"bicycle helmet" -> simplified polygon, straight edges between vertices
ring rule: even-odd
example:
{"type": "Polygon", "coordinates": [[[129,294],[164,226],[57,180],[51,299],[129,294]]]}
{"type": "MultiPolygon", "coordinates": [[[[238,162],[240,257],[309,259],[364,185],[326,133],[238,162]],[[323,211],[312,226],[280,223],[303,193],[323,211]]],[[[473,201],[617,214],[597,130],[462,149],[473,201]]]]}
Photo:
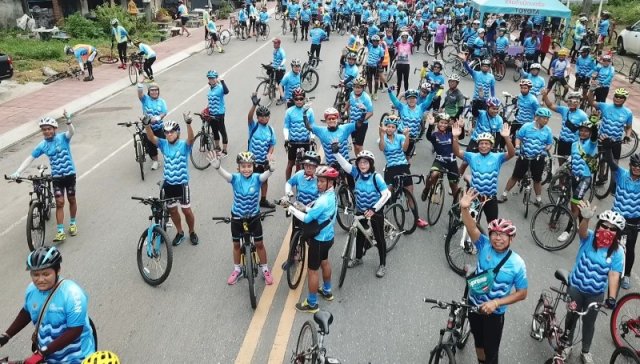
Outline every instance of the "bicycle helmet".
{"type": "Polygon", "coordinates": [[[536,69],[539,70],[543,67],[540,66],[542,65],[538,63],[534,63],[530,65],[530,70],[536,69]]]}
{"type": "Polygon", "coordinates": [[[435,115],[435,120],[436,122],[443,121],[447,121],[447,123],[450,119],[450,116],[446,113],[442,112],[435,115]]]}
{"type": "Polygon", "coordinates": [[[253,153],[249,151],[245,151],[238,154],[236,160],[237,164],[244,163],[255,163],[255,156],[253,153]]]}
{"type": "Polygon", "coordinates": [[[64,53],[68,55],[70,55],[74,53],[73,48],[68,45],[65,45],[64,48],[64,53]]]}
{"type": "Polygon", "coordinates": [[[506,33],[507,31],[507,29],[502,27],[500,29],[499,27],[499,32],[506,33]]]}
{"type": "Polygon", "coordinates": [[[314,151],[310,150],[305,152],[301,162],[303,164],[312,164],[318,166],[321,162],[321,158],[319,154],[314,151]]]}
{"type": "Polygon", "coordinates": [[[299,58],[298,60],[297,58],[291,61],[291,67],[299,67],[303,64],[302,63],[299,58]]]}
{"type": "Polygon", "coordinates": [[[490,97],[492,98],[487,99],[486,103],[488,107],[500,107],[501,105],[501,100],[495,97],[490,97]]]}
{"type": "Polygon", "coordinates": [[[373,153],[367,150],[363,150],[357,155],[356,159],[356,163],[358,163],[360,159],[364,158],[368,160],[371,166],[372,167],[373,167],[375,160],[373,153]]]}
{"type": "Polygon", "coordinates": [[[640,167],[640,153],[634,153],[630,158],[630,164],[631,166],[640,167]]]}
{"type": "Polygon", "coordinates": [[[292,97],[293,99],[301,97],[304,98],[306,97],[306,93],[305,92],[302,88],[298,87],[292,91],[292,97]]]}
{"type": "Polygon", "coordinates": [[[346,57],[347,59],[351,59],[356,60],[357,58],[357,54],[354,52],[349,52],[346,57]]]}
{"type": "Polygon", "coordinates": [[[430,91],[432,86],[431,85],[429,82],[425,81],[420,86],[420,88],[421,90],[430,91]]]}
{"type": "Polygon", "coordinates": [[[481,62],[481,65],[484,66],[491,66],[491,60],[487,59],[483,59],[481,62]]]}
{"type": "Polygon", "coordinates": [[[116,18],[113,18],[110,23],[113,27],[114,26],[118,25],[119,22],[118,21],[116,18]]]}
{"type": "Polygon", "coordinates": [[[483,28],[479,28],[477,31],[478,34],[483,34],[485,33],[485,29],[483,28]]]}
{"type": "Polygon", "coordinates": [[[54,128],[58,128],[58,124],[56,120],[54,118],[50,117],[45,117],[39,120],[39,127],[46,126],[50,126],[54,128]]]}
{"type": "Polygon", "coordinates": [[[456,73],[454,73],[454,75],[453,73],[449,79],[449,81],[453,81],[460,82],[460,76],[456,73]]]}
{"type": "Polygon", "coordinates": [[[316,176],[333,180],[337,179],[339,176],[339,172],[335,169],[333,167],[327,166],[320,166],[316,171],[316,176]]]}
{"type": "Polygon", "coordinates": [[[525,86],[529,88],[529,89],[532,88],[533,85],[531,80],[527,79],[521,79],[520,84],[519,82],[520,87],[525,86]]]}
{"type": "Polygon", "coordinates": [[[210,79],[217,79],[219,75],[218,75],[217,71],[213,70],[211,70],[207,72],[207,78],[210,79]]]}
{"type": "Polygon", "coordinates": [[[408,89],[404,94],[405,99],[413,98],[417,98],[418,97],[418,93],[417,91],[413,89],[408,89]]]}
{"type": "Polygon", "coordinates": [[[569,51],[565,48],[563,48],[558,51],[558,56],[567,56],[569,53],[569,51]]]}
{"type": "Polygon", "coordinates": [[[263,105],[261,105],[256,109],[256,113],[258,117],[269,117],[270,115],[270,109],[263,105]]]}
{"type": "Polygon", "coordinates": [[[629,92],[624,88],[619,88],[614,91],[614,96],[627,98],[629,96],[629,92]]]}
{"type": "Polygon", "coordinates": [[[472,23],[475,25],[479,25],[480,23],[480,21],[476,19],[475,21],[474,19],[472,23]]]}
{"type": "Polygon", "coordinates": [[[366,79],[363,77],[359,77],[355,79],[353,83],[355,87],[356,86],[359,86],[364,87],[366,84],[366,79]]]}
{"type": "Polygon", "coordinates": [[[489,141],[491,144],[495,144],[495,141],[494,136],[490,133],[480,133],[477,137],[477,141],[479,142],[483,140],[489,141]]]}
{"type": "Polygon", "coordinates": [[[431,63],[431,67],[432,71],[435,66],[439,66],[441,70],[443,67],[442,62],[438,60],[434,60],[432,64],[431,63]]]}
{"type": "Polygon", "coordinates": [[[167,120],[163,122],[163,128],[165,132],[172,131],[174,131],[178,133],[180,132],[180,127],[178,123],[174,121],[171,120],[167,120]]]}
{"type": "Polygon", "coordinates": [[[397,128],[400,122],[400,120],[398,116],[394,115],[388,115],[384,120],[383,122],[384,126],[390,125],[394,125],[397,128]]]}
{"type": "Polygon", "coordinates": [[[597,115],[591,115],[588,119],[584,121],[579,125],[579,129],[584,128],[589,129],[587,130],[591,131],[591,128],[598,123],[599,119],[597,115]]]}
{"type": "Polygon", "coordinates": [[[373,35],[371,38],[371,41],[374,42],[378,41],[378,42],[380,41],[380,37],[376,34],[377,35],[373,35]]]}
{"type": "Polygon", "coordinates": [[[150,83],[152,84],[149,84],[147,91],[148,89],[148,93],[149,92],[153,90],[157,90],[158,91],[160,90],[159,85],[155,83],[150,83]]]}
{"type": "Polygon", "coordinates": [[[550,118],[552,114],[550,110],[549,109],[544,107],[539,107],[541,108],[538,108],[535,114],[535,116],[550,118]]]}
{"type": "Polygon", "coordinates": [[[334,116],[337,118],[341,117],[340,116],[340,114],[338,110],[333,107],[328,107],[324,112],[324,119],[326,119],[330,116],[334,116]]]}
{"type": "MultiPolygon", "coordinates": [[[[375,19],[372,17],[370,17],[367,19],[367,23],[371,23],[370,24],[374,23],[375,19]]],[[[353,29],[358,29],[356,28],[355,28],[353,29]]]]}
{"type": "Polygon", "coordinates": [[[409,35],[410,34],[406,31],[404,31],[399,35],[402,37],[408,37],[409,35]]]}
{"type": "Polygon", "coordinates": [[[62,260],[61,254],[55,246],[51,247],[47,246],[43,246],[36,249],[29,254],[26,261],[26,266],[27,270],[32,271],[36,271],[45,269],[50,268],[59,268],[62,260]]]}
{"type": "Polygon", "coordinates": [[[511,220],[499,218],[493,220],[489,223],[488,228],[489,233],[494,232],[498,232],[505,233],[509,236],[512,237],[516,235],[516,227],[511,220]]]}
{"type": "Polygon", "coordinates": [[[579,18],[580,22],[584,22],[588,21],[588,18],[586,16],[582,16],[579,18]]]}
{"type": "Polygon", "coordinates": [[[613,225],[620,230],[624,230],[626,223],[625,218],[617,212],[610,210],[606,210],[598,215],[599,222],[607,222],[613,225]]]}
{"type": "Polygon", "coordinates": [[[115,353],[108,351],[97,351],[92,354],[83,360],[82,364],[120,364],[119,358],[115,353]]]}
{"type": "Polygon", "coordinates": [[[589,46],[583,46],[580,48],[580,52],[582,53],[585,52],[589,53],[591,50],[589,46]]]}
{"type": "Polygon", "coordinates": [[[612,56],[608,54],[604,54],[604,56],[603,54],[601,58],[602,60],[603,61],[610,61],[612,60],[612,56]]]}

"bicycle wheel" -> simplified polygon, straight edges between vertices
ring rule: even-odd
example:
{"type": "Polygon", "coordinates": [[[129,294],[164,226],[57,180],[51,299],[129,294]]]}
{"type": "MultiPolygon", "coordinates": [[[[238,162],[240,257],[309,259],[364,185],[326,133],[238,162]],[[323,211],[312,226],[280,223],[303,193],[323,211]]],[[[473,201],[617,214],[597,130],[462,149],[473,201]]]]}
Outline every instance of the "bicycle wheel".
{"type": "Polygon", "coordinates": [[[475,118],[472,113],[470,107],[463,117],[464,133],[459,140],[459,144],[464,147],[468,146],[469,142],[470,142],[472,133],[475,126],[475,118]]]}
{"type": "Polygon", "coordinates": [[[362,47],[357,51],[356,64],[360,65],[364,62],[365,58],[365,49],[366,48],[362,47]]]}
{"type": "Polygon", "coordinates": [[[351,191],[347,186],[343,184],[338,189],[338,207],[337,205],[338,211],[336,215],[338,224],[344,231],[348,232],[353,222],[353,217],[355,206],[355,200],[353,195],[351,191]]]}
{"type": "Polygon", "coordinates": [[[640,338],[635,334],[640,328],[640,293],[628,293],[618,300],[616,308],[612,311],[610,322],[610,331],[613,342],[616,347],[629,347],[640,356],[640,338]]]}
{"type": "Polygon", "coordinates": [[[636,353],[631,349],[627,347],[620,347],[613,351],[610,361],[610,364],[640,364],[640,359],[636,353]]]}
{"type": "Polygon", "coordinates": [[[566,248],[573,240],[577,232],[577,222],[567,207],[561,205],[551,204],[546,204],[535,212],[530,223],[530,231],[537,245],[548,251],[557,251],[566,248]],[[571,225],[569,236],[565,241],[559,241],[558,238],[571,225]]]}
{"type": "Polygon", "coordinates": [[[551,177],[549,184],[548,191],[547,189],[549,199],[552,204],[555,204],[559,198],[564,198],[569,199],[572,193],[571,188],[571,178],[566,172],[561,172],[551,177]]]}
{"type": "Polygon", "coordinates": [[[621,153],[620,158],[623,159],[628,157],[634,153],[637,150],[638,146],[638,136],[635,130],[632,130],[630,140],[627,142],[623,142],[621,148],[621,153]]]}
{"type": "Polygon", "coordinates": [[[98,57],[98,61],[105,64],[114,64],[118,62],[120,60],[116,57],[114,57],[111,53],[110,55],[106,55],[98,57]]]}
{"type": "Polygon", "coordinates": [[[390,63],[389,69],[387,73],[386,78],[387,82],[392,78],[396,71],[396,62],[395,58],[391,64],[390,63]]]}
{"type": "Polygon", "coordinates": [[[638,62],[634,62],[631,66],[629,71],[628,78],[629,82],[632,84],[633,84],[638,76],[639,68],[639,64],[638,62]]]}
{"type": "Polygon", "coordinates": [[[144,164],[146,160],[145,150],[143,144],[142,140],[136,138],[135,145],[134,145],[136,156],[136,161],[138,162],[141,176],[141,178],[144,182],[144,164]]]}
{"type": "Polygon", "coordinates": [[[411,234],[415,231],[417,227],[418,215],[418,210],[417,203],[412,193],[404,186],[403,190],[398,192],[398,198],[401,199],[403,208],[405,213],[408,217],[406,221],[408,223],[404,226],[405,230],[405,234],[411,234]],[[402,199],[402,195],[404,195],[402,199]]]}
{"type": "Polygon", "coordinates": [[[262,80],[258,85],[256,89],[256,93],[261,100],[261,104],[264,106],[269,107],[271,106],[273,102],[273,98],[270,92],[270,84],[269,80],[262,80]]]}
{"type": "Polygon", "coordinates": [[[429,56],[435,56],[435,52],[434,43],[430,42],[426,45],[426,51],[429,56]]]}
{"type": "Polygon", "coordinates": [[[454,46],[448,45],[446,46],[445,46],[442,52],[442,56],[445,63],[450,63],[454,61],[457,57],[458,52],[456,48],[454,46]]]}
{"type": "Polygon", "coordinates": [[[351,231],[348,236],[346,244],[341,257],[342,261],[339,279],[339,289],[343,286],[346,275],[348,268],[348,264],[352,257],[355,249],[356,231],[351,231]]]}
{"type": "Polygon", "coordinates": [[[281,25],[282,33],[283,36],[286,35],[287,31],[287,26],[286,22],[283,17],[282,27],[281,25]]]}
{"type": "Polygon", "coordinates": [[[427,196],[427,221],[430,226],[434,226],[438,221],[440,217],[443,210],[444,200],[444,191],[443,180],[439,179],[437,183],[431,186],[427,196]]]}
{"type": "Polygon", "coordinates": [[[547,156],[545,160],[545,164],[542,175],[541,180],[541,185],[544,185],[550,182],[551,179],[553,174],[553,160],[551,157],[547,156]]]}
{"type": "Polygon", "coordinates": [[[144,230],[140,237],[137,248],[137,263],[139,271],[144,281],[151,286],[156,286],[164,282],[167,278],[171,270],[173,257],[171,243],[165,231],[158,226],[154,226],[150,235],[148,229],[144,230]]]}
{"type": "Polygon", "coordinates": [[[65,78],[66,77],[66,73],[65,72],[61,72],[49,77],[43,81],[43,84],[46,85],[65,78]]]}
{"type": "Polygon", "coordinates": [[[231,32],[227,29],[223,29],[219,34],[219,39],[222,45],[226,45],[230,42],[231,36],[231,32]]]}
{"type": "Polygon", "coordinates": [[[397,203],[395,203],[385,209],[384,216],[384,234],[386,245],[386,251],[389,252],[395,247],[399,239],[403,233],[403,225],[399,224],[398,221],[404,222],[404,211],[401,205],[397,203]]]}
{"type": "Polygon", "coordinates": [[[437,346],[431,351],[429,360],[429,364],[433,364],[456,363],[454,355],[450,347],[447,345],[442,344],[437,346]]]}
{"type": "Polygon", "coordinates": [[[344,24],[341,24],[339,29],[338,32],[338,33],[340,36],[344,36],[346,33],[346,26],[345,28],[344,24]]]}
{"type": "Polygon", "coordinates": [[[625,63],[624,62],[624,57],[616,55],[615,54],[612,58],[612,63],[616,73],[623,74],[624,74],[625,63]]]}
{"type": "Polygon", "coordinates": [[[319,77],[318,73],[314,70],[312,69],[308,69],[301,77],[301,83],[300,87],[307,93],[309,93],[315,90],[319,82],[319,77]]]}
{"type": "Polygon", "coordinates": [[[296,289],[298,286],[302,278],[304,270],[306,247],[306,242],[302,240],[302,234],[300,230],[296,230],[292,235],[288,257],[287,274],[287,281],[290,289],[296,289]]]}
{"type": "Polygon", "coordinates": [[[477,250],[475,246],[468,236],[467,231],[463,224],[459,223],[448,231],[445,241],[445,253],[447,261],[449,265],[455,273],[461,276],[465,276],[465,266],[475,267],[477,263],[477,250]]]}
{"type": "Polygon", "coordinates": [[[493,72],[494,76],[497,81],[501,81],[504,77],[506,72],[506,66],[505,62],[499,59],[494,63],[493,72]]]}
{"type": "Polygon", "coordinates": [[[614,176],[610,173],[610,169],[608,163],[602,158],[599,163],[598,170],[593,177],[595,180],[592,186],[594,194],[597,198],[601,200],[607,197],[610,193],[614,183],[614,176]]]}
{"type": "Polygon", "coordinates": [[[514,82],[518,82],[521,78],[521,67],[517,67],[514,69],[513,78],[514,82]]]}
{"type": "Polygon", "coordinates": [[[281,20],[283,18],[284,14],[281,12],[276,12],[274,18],[275,16],[275,20],[281,20]]]}
{"type": "Polygon", "coordinates": [[[468,308],[461,308],[457,311],[456,318],[456,327],[458,327],[460,331],[460,337],[455,345],[459,349],[463,349],[466,345],[470,336],[471,332],[470,325],[468,319],[468,308]]]}
{"type": "Polygon", "coordinates": [[[268,37],[270,33],[270,28],[268,24],[266,24],[264,30],[262,37],[264,41],[265,40],[268,38],[268,37]]]}
{"type": "Polygon", "coordinates": [[[310,319],[303,324],[303,325],[299,334],[296,346],[293,363],[307,363],[314,364],[317,362],[318,346],[317,329],[314,323],[310,319]]]}
{"type": "Polygon", "coordinates": [[[196,136],[191,151],[190,157],[191,161],[196,169],[203,170],[209,167],[210,163],[207,159],[207,155],[209,152],[214,150],[213,139],[213,135],[205,132],[200,131],[196,136]]]}
{"type": "Polygon", "coordinates": [[[45,219],[43,215],[43,207],[41,202],[34,202],[29,205],[26,228],[27,243],[30,251],[34,251],[35,249],[43,246],[45,241],[45,232],[46,230],[45,219]]]}
{"type": "Polygon", "coordinates": [[[244,274],[247,279],[249,292],[250,302],[252,309],[255,309],[257,305],[255,286],[255,271],[256,267],[254,262],[250,244],[243,244],[244,265],[245,269],[244,274]]]}
{"type": "Polygon", "coordinates": [[[294,28],[292,34],[294,43],[296,43],[298,38],[297,29],[298,28],[294,28]]]}
{"type": "Polygon", "coordinates": [[[525,207],[524,218],[526,219],[528,216],[529,208],[530,204],[531,190],[529,189],[530,190],[526,190],[523,195],[523,204],[525,207]]]}
{"type": "Polygon", "coordinates": [[[530,336],[538,341],[542,341],[544,338],[544,336],[548,329],[548,322],[544,314],[545,308],[545,303],[543,297],[544,293],[540,298],[535,308],[532,318],[530,336]]]}
{"type": "Polygon", "coordinates": [[[138,70],[136,66],[133,63],[129,65],[128,70],[128,74],[131,85],[134,85],[138,83],[138,70]]]}

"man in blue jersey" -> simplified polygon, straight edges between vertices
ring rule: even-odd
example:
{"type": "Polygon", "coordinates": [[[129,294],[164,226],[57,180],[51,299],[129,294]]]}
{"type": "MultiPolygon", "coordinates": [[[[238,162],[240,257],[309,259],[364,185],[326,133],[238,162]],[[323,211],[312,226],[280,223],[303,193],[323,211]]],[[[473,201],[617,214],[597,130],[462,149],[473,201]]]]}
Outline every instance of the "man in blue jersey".
{"type": "Polygon", "coordinates": [[[291,177],[292,171],[296,161],[299,148],[305,152],[310,149],[311,133],[307,130],[304,119],[306,116],[312,125],[315,121],[314,114],[312,109],[305,105],[306,97],[305,91],[300,88],[293,90],[292,97],[295,105],[287,109],[284,120],[283,131],[288,160],[285,172],[285,176],[287,180],[291,177]]]}
{"type": "MultiPolygon", "coordinates": [[[[144,87],[140,82],[137,86],[138,97],[142,105],[143,116],[151,116],[151,127],[156,137],[160,138],[164,138],[162,121],[168,112],[167,106],[165,100],[159,97],[160,93],[159,85],[155,84],[150,84],[147,90],[147,94],[144,93],[144,87]]],[[[152,161],[151,169],[155,171],[158,167],[158,151],[156,146],[151,143],[145,133],[145,147],[152,161]]]]}
{"type": "MultiPolygon", "coordinates": [[[[247,118],[249,131],[248,144],[248,150],[254,154],[255,158],[254,173],[261,173],[265,172],[268,161],[273,159],[273,155],[276,144],[276,138],[274,129],[268,123],[270,119],[270,110],[265,106],[259,105],[259,100],[254,92],[251,98],[253,104],[250,110],[247,118]],[[254,112],[257,116],[257,121],[254,117],[254,112]]],[[[267,200],[268,181],[265,181],[261,186],[261,195],[260,206],[274,209],[275,205],[267,200]]]]}
{"type": "Polygon", "coordinates": [[[301,84],[301,72],[302,62],[298,59],[293,59],[291,63],[291,70],[287,72],[280,82],[279,87],[280,99],[276,103],[276,105],[280,105],[286,101],[287,107],[288,108],[292,107],[295,104],[292,98],[293,90],[299,88],[301,84]]]}
{"type": "Polygon", "coordinates": [[[210,118],[209,122],[211,126],[214,139],[214,145],[216,152],[220,152],[223,156],[227,156],[228,144],[228,137],[225,124],[226,107],[224,98],[230,92],[224,80],[219,78],[217,71],[211,70],[207,72],[208,85],[210,89],[207,94],[207,101],[209,114],[210,118]],[[222,149],[220,149],[220,140],[222,136],[222,149]]]}

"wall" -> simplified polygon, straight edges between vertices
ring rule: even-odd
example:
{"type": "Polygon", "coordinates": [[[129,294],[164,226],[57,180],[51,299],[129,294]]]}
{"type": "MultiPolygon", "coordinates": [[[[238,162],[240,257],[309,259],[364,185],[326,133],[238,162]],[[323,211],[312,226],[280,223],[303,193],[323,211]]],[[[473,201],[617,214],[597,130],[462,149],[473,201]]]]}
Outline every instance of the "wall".
{"type": "Polygon", "coordinates": [[[16,19],[20,17],[24,14],[22,8],[21,1],[17,0],[0,0],[0,28],[12,28],[16,26],[15,18],[16,19]]]}

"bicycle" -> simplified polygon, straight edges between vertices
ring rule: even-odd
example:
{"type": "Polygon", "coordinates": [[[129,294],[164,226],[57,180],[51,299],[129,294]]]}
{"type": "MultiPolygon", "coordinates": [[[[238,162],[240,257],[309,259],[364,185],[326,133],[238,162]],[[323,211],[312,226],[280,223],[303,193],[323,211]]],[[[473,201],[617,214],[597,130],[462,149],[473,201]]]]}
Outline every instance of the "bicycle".
{"type": "Polygon", "coordinates": [[[140,172],[143,182],[145,178],[144,168],[144,164],[146,161],[145,145],[146,135],[144,128],[141,122],[135,121],[131,122],[117,123],[118,126],[123,126],[128,128],[134,125],[135,129],[133,133],[133,144],[135,155],[135,160],[139,165],[140,172]]]}
{"type": "Polygon", "coordinates": [[[68,61],[68,66],[66,70],[55,74],[47,78],[43,82],[43,84],[46,85],[53,83],[53,82],[67,78],[74,78],[79,81],[83,73],[74,61],[68,61]]]}
{"type": "MultiPolygon", "coordinates": [[[[444,181],[445,177],[452,173],[445,169],[433,168],[430,171],[430,176],[433,172],[438,174],[436,182],[432,184],[425,194],[427,203],[427,221],[430,226],[434,226],[438,221],[443,211],[445,196],[445,190],[444,181]]],[[[459,199],[462,189],[458,189],[458,193],[453,198],[454,205],[459,199]]],[[[425,183],[429,177],[424,177],[425,183]]]]}
{"type": "MultiPolygon", "coordinates": [[[[292,230],[289,243],[289,252],[287,256],[287,261],[283,267],[286,269],[287,281],[290,289],[296,289],[301,281],[303,276],[306,256],[306,245],[307,241],[302,239],[302,225],[300,224],[292,223],[292,230]]],[[[275,200],[272,203],[282,206],[285,210],[290,206],[295,204],[289,201],[275,200]]],[[[287,217],[291,215],[286,212],[287,217]]]]}
{"type": "Polygon", "coordinates": [[[452,364],[456,364],[455,354],[458,349],[462,350],[465,346],[471,333],[470,325],[468,321],[468,316],[469,312],[477,312],[478,307],[466,304],[466,296],[460,301],[445,302],[428,298],[423,299],[425,303],[435,304],[432,308],[449,310],[447,321],[445,328],[441,329],[438,343],[430,353],[429,364],[437,364],[446,362],[452,364]]]}
{"type": "MultiPolygon", "coordinates": [[[[564,101],[565,87],[558,81],[558,77],[552,76],[551,75],[550,82],[552,78],[556,78],[556,81],[553,88],[554,100],[555,105],[560,106],[564,101]]],[[[567,83],[566,89],[568,90],[569,86],[568,85],[569,77],[568,75],[564,77],[564,78],[567,83]]]]}
{"type": "Polygon", "coordinates": [[[292,23],[292,28],[291,30],[294,43],[296,43],[298,38],[298,25],[297,20],[290,20],[290,23],[292,23]]]}
{"type": "Polygon", "coordinates": [[[307,51],[308,59],[308,61],[303,63],[301,70],[301,74],[304,74],[307,70],[312,69],[316,70],[322,60],[318,57],[311,55],[311,51],[307,51]]]}
{"type": "Polygon", "coordinates": [[[248,32],[247,31],[246,23],[241,25],[237,18],[234,16],[230,16],[230,21],[229,28],[232,29],[233,34],[235,38],[240,40],[243,41],[247,39],[248,32]]]}
{"type": "Polygon", "coordinates": [[[212,134],[211,118],[199,113],[193,113],[200,117],[202,122],[200,131],[196,135],[194,139],[194,143],[191,149],[190,158],[193,165],[196,169],[203,170],[207,169],[211,164],[207,158],[209,152],[214,151],[218,157],[222,156],[219,149],[215,144],[213,133],[212,134]]]}
{"type": "Polygon", "coordinates": [[[169,212],[166,204],[176,201],[176,198],[153,198],[131,197],[132,200],[140,201],[142,204],[150,206],[151,214],[149,217],[150,224],[148,228],[143,231],[139,239],[137,247],[137,263],[139,271],[144,281],[151,286],[156,286],[164,282],[168,277],[172,267],[173,257],[171,242],[167,234],[166,230],[169,225],[169,212]],[[148,259],[147,263],[144,259],[148,259]]]}
{"type": "Polygon", "coordinates": [[[424,175],[399,175],[394,177],[394,180],[391,186],[391,196],[387,204],[392,205],[396,203],[400,204],[404,211],[402,221],[395,220],[400,228],[405,228],[404,222],[408,222],[405,231],[407,235],[411,234],[417,229],[418,213],[418,207],[415,198],[409,189],[404,186],[405,182],[405,178],[418,179],[415,186],[424,182],[424,175]],[[404,220],[406,215],[412,216],[408,220],[404,220]]]}
{"type": "Polygon", "coordinates": [[[637,56],[633,63],[632,64],[629,71],[628,78],[630,84],[633,84],[635,81],[640,75],[640,63],[639,61],[640,57],[637,56]]]}
{"type": "Polygon", "coordinates": [[[349,95],[346,94],[345,88],[344,84],[341,83],[337,85],[330,85],[331,88],[338,89],[334,101],[333,106],[340,114],[341,119],[346,119],[348,114],[348,110],[346,108],[346,104],[348,100],[349,95]]]}
{"type": "Polygon", "coordinates": [[[620,347],[616,348],[612,354],[610,361],[610,364],[640,364],[640,358],[634,351],[627,347],[620,347]]]}
{"type": "Polygon", "coordinates": [[[128,68],[128,74],[131,85],[136,85],[138,82],[138,77],[142,77],[143,69],[143,63],[142,56],[134,53],[130,57],[130,62],[128,68]]]}
{"type": "Polygon", "coordinates": [[[257,219],[261,221],[270,216],[277,210],[271,209],[264,211],[253,217],[213,217],[212,220],[227,224],[231,223],[233,221],[237,221],[242,224],[243,232],[241,254],[240,261],[242,273],[241,272],[241,277],[247,278],[249,289],[249,294],[251,307],[255,309],[257,305],[255,286],[255,279],[258,275],[258,273],[260,262],[256,249],[253,236],[248,227],[257,219]]]}
{"type": "MultiPolygon", "coordinates": [[[[375,240],[370,221],[367,230],[362,225],[361,220],[368,219],[363,215],[354,215],[352,224],[349,231],[344,249],[341,256],[342,262],[339,279],[339,289],[343,286],[347,271],[349,262],[355,258],[356,240],[359,231],[365,238],[365,246],[370,243],[371,247],[378,245],[375,240]]],[[[391,221],[397,221],[399,215],[402,219],[404,215],[404,210],[400,204],[396,203],[385,208],[384,213],[384,235],[386,244],[386,252],[388,253],[393,249],[404,232],[401,225],[394,225],[391,221]]]]}
{"type": "Polygon", "coordinates": [[[98,61],[104,64],[114,64],[118,62],[119,58],[116,56],[114,56],[114,43],[112,43],[111,46],[109,55],[105,55],[97,57],[98,61]]]}
{"type": "Polygon", "coordinates": [[[524,70],[528,70],[530,65],[532,62],[527,59],[526,58],[522,52],[514,57],[515,67],[513,77],[513,81],[516,82],[520,81],[522,77],[521,71],[524,70]]]}
{"type": "Polygon", "coordinates": [[[313,91],[317,88],[319,81],[319,75],[315,69],[311,67],[307,67],[307,69],[303,72],[301,72],[300,86],[307,94],[313,91]]]}
{"type": "Polygon", "coordinates": [[[260,23],[257,25],[259,29],[258,34],[258,36],[254,38],[256,38],[256,42],[258,42],[259,38],[262,38],[263,41],[265,41],[269,35],[270,33],[270,28],[268,24],[264,23],[260,23]]]}
{"type": "Polygon", "coordinates": [[[314,314],[314,321],[308,320],[304,323],[300,331],[297,342],[295,351],[292,355],[290,362],[296,364],[302,364],[306,363],[315,364],[338,364],[342,363],[338,359],[326,356],[326,349],[324,346],[324,337],[329,334],[329,328],[333,321],[333,316],[329,311],[320,310],[314,314]],[[320,327],[316,328],[316,323],[320,327]],[[318,333],[321,336],[318,338],[318,333]]]}
{"type": "Polygon", "coordinates": [[[532,178],[531,169],[531,164],[535,161],[542,157],[540,156],[530,158],[523,156],[519,156],[519,158],[528,160],[528,167],[525,174],[517,183],[517,193],[523,193],[522,202],[525,208],[524,215],[525,220],[528,217],[529,207],[531,203],[531,194],[534,182],[532,178]]]}
{"type": "Polygon", "coordinates": [[[627,158],[633,154],[637,150],[638,146],[638,135],[636,131],[632,129],[630,138],[624,137],[622,142],[621,153],[620,158],[622,159],[627,158]]]}
{"type": "MultiPolygon", "coordinates": [[[[461,276],[465,276],[465,267],[470,266],[476,267],[477,261],[477,249],[474,243],[470,238],[462,220],[460,214],[461,213],[459,204],[455,204],[449,212],[449,218],[448,231],[445,240],[445,254],[448,264],[455,273],[461,276]]],[[[477,226],[483,234],[484,230],[479,223],[484,205],[489,199],[481,200],[477,198],[472,202],[469,211],[476,222],[477,226]]]]}
{"type": "Polygon", "coordinates": [[[276,80],[275,69],[271,65],[261,64],[267,76],[257,77],[260,81],[256,89],[256,94],[259,95],[264,102],[263,105],[267,107],[270,107],[275,99],[277,98],[276,91],[278,87],[276,80]]]}
{"type": "MultiPolygon", "coordinates": [[[[50,220],[51,216],[51,209],[55,206],[52,188],[53,176],[44,174],[48,167],[41,165],[37,166],[38,174],[25,177],[19,177],[15,179],[15,183],[21,183],[26,180],[32,183],[33,189],[29,194],[30,199],[29,203],[26,226],[27,243],[30,251],[34,250],[45,245],[46,221],[50,220]]],[[[6,180],[12,181],[11,177],[4,175],[6,180]]]]}
{"type": "MultiPolygon", "coordinates": [[[[339,177],[335,188],[337,196],[337,210],[336,219],[339,225],[345,232],[349,232],[353,224],[353,220],[355,208],[355,197],[352,190],[349,186],[347,174],[342,168],[338,168],[339,173],[339,177]]],[[[350,159],[349,162],[352,163],[356,159],[350,159]]]]}
{"type": "Polygon", "coordinates": [[[500,81],[503,80],[506,73],[506,63],[496,55],[495,54],[491,56],[491,70],[494,76],[496,81],[500,81]]]}
{"type": "Polygon", "coordinates": [[[281,30],[282,28],[282,34],[283,36],[286,35],[287,29],[287,21],[286,17],[283,16],[282,19],[281,30]]]}
{"type": "Polygon", "coordinates": [[[218,35],[219,33],[219,40],[222,45],[227,45],[230,41],[232,34],[230,30],[228,29],[224,29],[224,25],[220,25],[219,28],[218,35]]]}

